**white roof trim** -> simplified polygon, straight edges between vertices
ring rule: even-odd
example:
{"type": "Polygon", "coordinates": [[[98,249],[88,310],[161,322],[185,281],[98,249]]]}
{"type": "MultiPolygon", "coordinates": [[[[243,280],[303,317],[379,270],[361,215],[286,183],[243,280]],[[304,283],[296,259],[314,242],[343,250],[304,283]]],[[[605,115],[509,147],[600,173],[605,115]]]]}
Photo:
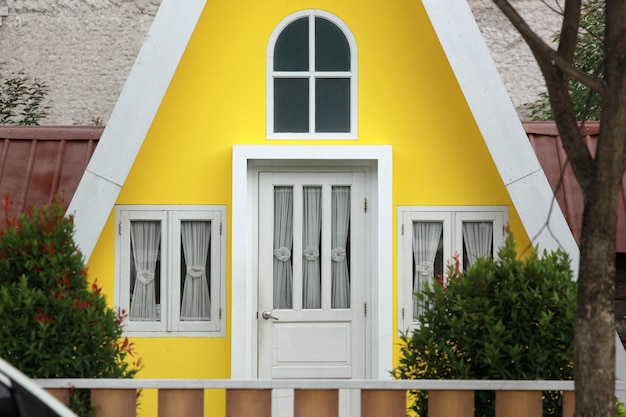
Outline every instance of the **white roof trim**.
{"type": "Polygon", "coordinates": [[[205,5],[206,0],[163,0],[100,140],[68,209],[68,213],[75,215],[75,241],[87,260],[91,254],[146,136],[205,5]]]}

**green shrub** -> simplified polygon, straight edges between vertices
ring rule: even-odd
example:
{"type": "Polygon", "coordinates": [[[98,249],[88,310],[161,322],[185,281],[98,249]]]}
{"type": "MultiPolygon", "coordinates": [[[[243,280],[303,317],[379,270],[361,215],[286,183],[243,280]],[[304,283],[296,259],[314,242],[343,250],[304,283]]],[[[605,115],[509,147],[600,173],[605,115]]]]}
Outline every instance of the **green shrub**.
{"type": "MultiPolygon", "coordinates": [[[[89,284],[84,260],[73,240],[73,220],[64,215],[63,206],[57,202],[14,218],[8,218],[10,201],[4,199],[5,223],[0,236],[0,318],[0,355],[29,376],[35,378],[132,378],[141,367],[140,360],[133,361],[133,344],[126,338],[122,338],[121,315],[107,306],[105,298],[96,282],[89,284]]],[[[71,405],[84,416],[91,412],[85,409],[85,392],[71,397],[71,405]]]]}
{"type": "MultiPolygon", "coordinates": [[[[563,251],[544,252],[540,258],[535,250],[526,259],[517,259],[514,239],[509,235],[504,246],[498,251],[498,259],[481,259],[464,271],[459,270],[458,264],[449,266],[447,287],[443,288],[434,280],[418,295],[424,310],[418,319],[419,325],[413,332],[402,334],[399,364],[393,371],[394,377],[400,379],[485,379],[560,380],[573,378],[573,337],[575,310],[576,285],[573,280],[568,257],[563,251]]],[[[494,414],[492,392],[476,391],[476,416],[490,416],[494,414]]],[[[557,415],[560,401],[558,393],[545,393],[544,415],[557,415]]],[[[411,408],[420,415],[426,416],[427,392],[415,392],[411,408]]]]}
{"type": "Polygon", "coordinates": [[[16,74],[15,73],[5,80],[0,81],[0,125],[38,125],[40,120],[48,116],[49,107],[45,103],[45,99],[48,94],[48,85],[43,81],[36,79],[32,80],[21,71],[16,74]]]}

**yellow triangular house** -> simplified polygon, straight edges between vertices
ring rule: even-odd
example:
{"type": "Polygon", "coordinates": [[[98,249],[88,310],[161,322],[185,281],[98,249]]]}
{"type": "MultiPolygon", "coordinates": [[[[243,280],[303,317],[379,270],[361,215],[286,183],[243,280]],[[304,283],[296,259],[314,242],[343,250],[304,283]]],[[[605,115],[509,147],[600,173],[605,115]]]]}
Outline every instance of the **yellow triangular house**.
{"type": "MultiPolygon", "coordinates": [[[[456,253],[470,263],[475,256],[494,253],[503,238],[503,226],[508,223],[522,247],[532,242],[546,249],[565,247],[577,264],[578,248],[557,205],[551,206],[552,194],[465,0],[382,1],[332,0],[239,1],[164,0],[68,211],[75,214],[77,243],[87,257],[90,276],[100,281],[112,305],[130,313],[125,325],[146,365],[142,378],[231,378],[235,379],[320,378],[388,379],[397,353],[398,330],[410,328],[416,308],[411,295],[421,280],[433,276],[456,253]]],[[[223,404],[207,401],[207,410],[220,410],[223,404]]],[[[151,410],[149,395],[141,407],[151,410]]]]}

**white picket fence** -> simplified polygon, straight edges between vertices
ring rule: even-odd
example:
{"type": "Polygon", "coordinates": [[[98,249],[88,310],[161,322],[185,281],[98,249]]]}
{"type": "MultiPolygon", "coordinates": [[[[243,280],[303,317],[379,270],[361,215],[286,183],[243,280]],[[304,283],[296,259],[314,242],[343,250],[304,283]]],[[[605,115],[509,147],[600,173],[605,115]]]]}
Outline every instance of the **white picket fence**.
{"type": "MultiPolygon", "coordinates": [[[[542,417],[542,396],[544,391],[564,391],[563,417],[572,417],[574,409],[574,381],[464,380],[413,380],[409,381],[371,380],[238,380],[216,379],[40,379],[35,381],[61,401],[67,403],[71,389],[90,389],[93,401],[97,407],[96,417],[136,417],[137,390],[158,389],[158,417],[204,416],[204,390],[226,390],[226,408],[225,417],[272,417],[272,390],[293,390],[293,417],[339,417],[339,393],[344,390],[360,393],[360,417],[406,417],[406,395],[408,390],[426,390],[429,394],[429,417],[474,417],[474,392],[478,390],[490,390],[496,393],[496,417],[542,417]]],[[[626,391],[626,381],[617,381],[615,391],[626,391]]]]}

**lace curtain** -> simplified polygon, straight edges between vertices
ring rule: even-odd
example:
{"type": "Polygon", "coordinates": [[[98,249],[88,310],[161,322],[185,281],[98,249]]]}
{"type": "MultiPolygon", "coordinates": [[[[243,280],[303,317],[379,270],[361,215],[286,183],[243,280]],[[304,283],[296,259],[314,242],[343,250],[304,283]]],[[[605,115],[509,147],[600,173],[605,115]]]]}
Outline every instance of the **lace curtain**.
{"type": "Polygon", "coordinates": [[[491,222],[464,222],[462,228],[464,245],[467,255],[467,264],[471,265],[479,258],[487,257],[492,255],[493,225],[491,222]]]}
{"type": "Polygon", "coordinates": [[[332,223],[331,228],[332,232],[331,243],[332,277],[331,308],[350,308],[350,282],[347,252],[347,244],[349,232],[350,220],[350,187],[342,186],[332,188],[332,223]]]}
{"type": "Polygon", "coordinates": [[[321,308],[321,279],[319,250],[320,246],[321,220],[321,187],[304,187],[303,192],[303,207],[304,211],[303,218],[303,308],[308,309],[321,308]]]}
{"type": "Polygon", "coordinates": [[[153,321],[157,320],[155,286],[155,271],[157,262],[159,257],[160,235],[160,223],[152,221],[133,221],[131,225],[130,235],[134,261],[134,290],[132,294],[131,305],[129,316],[130,320],[137,321],[153,321]]]}
{"type": "Polygon", "coordinates": [[[181,305],[181,320],[196,321],[206,321],[210,320],[211,303],[206,269],[207,259],[211,236],[211,226],[210,222],[202,221],[183,221],[181,224],[181,237],[184,256],[186,264],[186,274],[184,278],[183,291],[181,305]]]}
{"type": "Polygon", "coordinates": [[[293,235],[293,192],[292,187],[274,187],[274,250],[273,269],[274,273],[273,292],[274,308],[279,309],[283,308],[285,309],[292,308],[292,269],[291,254],[293,235]]]}
{"type": "Polygon", "coordinates": [[[419,301],[415,294],[420,292],[425,281],[430,280],[434,275],[434,264],[443,228],[443,223],[439,222],[413,222],[413,257],[414,261],[413,296],[413,316],[418,317],[420,309],[419,301]]]}

